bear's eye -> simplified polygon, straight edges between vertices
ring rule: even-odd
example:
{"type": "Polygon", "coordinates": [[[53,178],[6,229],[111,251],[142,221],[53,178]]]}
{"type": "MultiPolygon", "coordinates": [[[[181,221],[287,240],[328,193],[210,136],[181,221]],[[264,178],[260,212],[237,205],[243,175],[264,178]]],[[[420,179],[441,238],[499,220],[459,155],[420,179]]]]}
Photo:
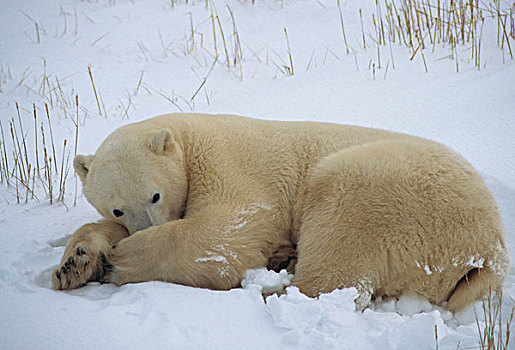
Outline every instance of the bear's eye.
{"type": "Polygon", "coordinates": [[[115,217],[119,217],[123,216],[124,213],[122,213],[124,212],[118,209],[115,209],[113,210],[113,214],[115,217]]]}
{"type": "Polygon", "coordinates": [[[157,203],[160,199],[160,195],[159,193],[155,193],[152,198],[152,202],[153,204],[157,203]]]}

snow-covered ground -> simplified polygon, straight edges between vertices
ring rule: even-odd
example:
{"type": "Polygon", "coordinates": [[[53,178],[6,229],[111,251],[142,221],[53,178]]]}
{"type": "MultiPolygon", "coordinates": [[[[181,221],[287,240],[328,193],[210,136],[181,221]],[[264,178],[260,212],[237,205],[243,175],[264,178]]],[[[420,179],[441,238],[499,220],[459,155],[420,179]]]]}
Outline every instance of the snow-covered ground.
{"type": "MultiPolygon", "coordinates": [[[[340,1],[349,54],[343,39],[337,0],[182,1],[176,0],[47,0],[5,0],[0,3],[0,119],[4,136],[0,142],[1,162],[7,156],[11,172],[16,163],[13,148],[10,123],[22,140],[19,119],[23,127],[28,158],[19,162],[35,164],[35,124],[38,136],[40,166],[43,170],[42,124],[49,156],[53,137],[58,168],[53,165],[54,202],[51,206],[46,182],[35,177],[34,197],[22,186],[12,176],[8,187],[3,172],[0,198],[0,349],[109,348],[151,348],[225,349],[229,348],[402,349],[478,349],[478,331],[473,307],[455,316],[424,301],[403,297],[399,300],[380,300],[362,313],[354,311],[355,290],[347,288],[311,300],[290,286],[285,295],[262,298],[261,288],[268,290],[288,285],[289,276],[260,270],[248,274],[243,288],[220,292],[156,282],[118,287],[93,283],[73,292],[57,292],[50,289],[50,275],[63,254],[65,237],[83,224],[100,218],[79,193],[74,206],[75,180],[71,171],[67,177],[64,203],[57,203],[62,161],[73,157],[75,144],[76,96],[79,102],[78,153],[92,153],[109,132],[126,123],[169,112],[229,113],[278,120],[317,120],[377,127],[418,135],[447,144],[465,156],[480,171],[497,199],[503,217],[511,256],[515,257],[515,65],[509,50],[515,51],[515,39],[509,36],[513,20],[505,16],[506,35],[498,34],[498,19],[489,17],[489,1],[479,3],[484,10],[479,70],[475,64],[473,44],[458,45],[455,50],[448,44],[427,45],[416,52],[398,43],[376,46],[372,14],[378,19],[375,0],[340,1]],[[48,104],[52,134],[45,109],[48,104]],[[63,159],[63,140],[68,142],[63,159]]],[[[515,303],[515,271],[513,267],[504,285],[503,321],[515,303]]],[[[509,14],[515,7],[513,1],[501,1],[501,9],[509,14]]],[[[383,1],[379,1],[383,16],[388,12],[383,1]]]]}

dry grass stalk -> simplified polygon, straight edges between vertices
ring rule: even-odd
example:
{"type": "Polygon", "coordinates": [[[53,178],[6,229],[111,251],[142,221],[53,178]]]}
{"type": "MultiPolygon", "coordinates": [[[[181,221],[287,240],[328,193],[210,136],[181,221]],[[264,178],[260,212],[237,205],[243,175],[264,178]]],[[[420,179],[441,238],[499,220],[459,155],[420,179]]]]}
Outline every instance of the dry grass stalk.
{"type": "Polygon", "coordinates": [[[23,82],[27,79],[30,74],[29,69],[30,71],[30,67],[27,67],[23,73],[21,78],[16,86],[17,87],[18,87],[22,86],[23,82]]]}
{"type": "Polygon", "coordinates": [[[94,93],[97,104],[98,109],[99,113],[99,115],[102,115],[102,112],[100,104],[99,99],[95,85],[92,73],[91,68],[92,67],[88,66],[88,70],[94,93]]]}
{"type": "Polygon", "coordinates": [[[438,350],[439,349],[438,336],[438,326],[435,324],[435,350],[438,350]]]}
{"type": "Polygon", "coordinates": [[[225,37],[219,16],[218,17],[218,13],[216,16],[217,21],[220,31],[222,38],[223,45],[226,58],[227,67],[230,68],[230,61],[227,46],[226,42],[225,37]]]}
{"type": "Polygon", "coordinates": [[[390,40],[389,42],[389,47],[390,55],[392,63],[392,68],[395,69],[395,63],[393,53],[391,42],[390,40]]]}
{"type": "Polygon", "coordinates": [[[509,349],[509,344],[511,332],[510,330],[515,310],[515,305],[511,309],[510,315],[505,324],[503,324],[502,317],[502,305],[503,295],[502,290],[499,294],[497,300],[495,300],[490,287],[488,295],[483,299],[481,308],[483,320],[483,325],[480,321],[476,307],[474,304],[474,309],[479,339],[479,345],[481,350],[505,350],[509,349]]]}
{"type": "Polygon", "coordinates": [[[40,44],[40,36],[39,27],[37,22],[34,22],[35,24],[37,36],[37,43],[40,44]]]}
{"type": "Polygon", "coordinates": [[[3,126],[2,125],[0,121],[0,128],[2,136],[2,140],[4,155],[5,164],[4,169],[6,176],[6,182],[8,186],[10,185],[9,182],[10,177],[9,166],[8,158],[7,157],[6,144],[4,136],[3,126]]]}
{"type": "Polygon", "coordinates": [[[143,79],[144,71],[142,71],[136,88],[134,94],[134,96],[138,95],[139,90],[141,86],[143,79]]]}
{"type": "Polygon", "coordinates": [[[17,168],[18,163],[18,159],[19,158],[15,157],[15,163],[14,167],[15,173],[14,175],[15,179],[16,192],[17,202],[19,205],[20,201],[20,197],[18,185],[18,166],[17,168]]]}
{"type": "Polygon", "coordinates": [[[44,155],[45,177],[47,179],[48,187],[49,200],[51,205],[53,204],[53,193],[52,172],[52,158],[48,156],[48,155],[45,138],[44,127],[42,122],[41,124],[41,128],[42,140],[44,155]]]}
{"type": "MultiPolygon", "coordinates": [[[[453,0],[449,1],[431,0],[383,0],[386,10],[383,15],[379,0],[376,0],[376,11],[372,16],[372,20],[378,56],[377,63],[380,69],[380,51],[379,46],[385,46],[388,39],[389,45],[398,39],[412,51],[411,60],[419,50],[424,57],[423,49],[428,46],[427,39],[432,46],[433,53],[437,43],[444,43],[450,46],[451,50],[450,58],[456,62],[456,70],[459,71],[459,62],[458,47],[464,45],[470,45],[472,62],[480,69],[480,45],[484,21],[483,12],[487,13],[498,22],[497,35],[498,44],[504,54],[505,47],[512,60],[514,56],[510,39],[515,37],[513,14],[513,8],[502,10],[500,0],[494,0],[489,4],[480,3],[479,0],[453,0]]],[[[364,31],[362,24],[363,47],[366,47],[364,31]]],[[[427,61],[423,66],[427,72],[427,61]]],[[[360,10],[360,18],[362,23],[362,15],[360,10]]]]}
{"type": "Polygon", "coordinates": [[[153,88],[144,86],[144,88],[148,90],[149,92],[152,91],[156,93],[168,101],[173,105],[181,112],[185,111],[181,107],[175,100],[173,97],[168,96],[162,92],[153,88]]]}
{"type": "MultiPolygon", "coordinates": [[[[10,125],[11,136],[13,145],[13,153],[15,158],[18,159],[22,158],[22,153],[23,155],[20,145],[18,135],[15,125],[14,120],[11,120],[10,125]]],[[[19,175],[21,180],[23,181],[23,178],[26,174],[25,167],[23,161],[18,161],[20,162],[15,162],[15,166],[16,164],[19,169],[19,175]]]]}
{"type": "Polygon", "coordinates": [[[501,16],[499,16],[500,21],[502,26],[502,39],[501,48],[504,49],[504,44],[505,40],[508,47],[511,58],[513,60],[514,58],[511,47],[509,37],[506,31],[506,21],[507,21],[505,16],[501,16]],[[504,17],[504,21],[503,18],[503,17],[504,17]]]}
{"type": "Polygon", "coordinates": [[[126,89],[125,93],[128,100],[127,107],[124,106],[123,102],[119,99],[118,99],[122,108],[122,112],[121,116],[123,120],[126,116],[127,119],[130,119],[128,114],[129,110],[132,105],[132,97],[128,91],[126,89]]]}
{"type": "Polygon", "coordinates": [[[17,102],[16,104],[17,114],[20,130],[22,138],[22,142],[24,151],[25,161],[25,165],[27,166],[27,170],[29,166],[28,158],[28,154],[26,146],[25,135],[21,121],[20,111],[19,110],[19,106],[17,102]]]}
{"type": "Polygon", "coordinates": [[[365,36],[363,25],[363,20],[362,11],[360,7],[359,11],[361,24],[362,36],[363,44],[363,48],[366,49],[366,45],[365,36]]]}
{"type": "Polygon", "coordinates": [[[42,92],[41,93],[44,97],[45,93],[46,83],[46,59],[44,59],[43,62],[43,78],[42,78],[40,86],[38,92],[42,92]]]}
{"type": "Polygon", "coordinates": [[[384,45],[385,43],[384,24],[383,21],[383,17],[381,12],[381,8],[379,4],[378,0],[376,0],[376,10],[377,16],[379,20],[378,33],[379,40],[379,44],[380,44],[384,45]]]}
{"type": "Polygon", "coordinates": [[[215,57],[215,59],[208,72],[204,78],[201,84],[197,90],[195,92],[190,99],[190,102],[194,102],[194,100],[197,95],[204,86],[207,81],[208,78],[214,68],[215,64],[217,63],[218,57],[215,57]]]}
{"type": "Polygon", "coordinates": [[[34,124],[35,143],[35,147],[36,167],[36,171],[38,176],[40,177],[40,171],[39,158],[38,151],[37,124],[37,115],[36,108],[35,104],[33,104],[34,124]]]}
{"type": "Polygon", "coordinates": [[[108,36],[109,33],[106,33],[104,34],[91,43],[92,46],[94,46],[103,39],[107,36],[108,36]]]}
{"type": "MultiPolygon", "coordinates": [[[[234,56],[233,63],[235,67],[239,62],[240,69],[240,73],[242,69],[242,64],[243,54],[240,41],[239,35],[236,24],[235,18],[233,12],[229,6],[227,4],[227,8],[231,17],[231,19],[233,26],[234,49],[234,56]]],[[[243,80],[243,76],[241,74],[240,79],[243,80]]]]}
{"type": "Polygon", "coordinates": [[[192,13],[188,13],[188,14],[190,18],[190,28],[191,34],[190,39],[191,43],[191,47],[188,51],[189,53],[193,53],[195,50],[195,33],[193,24],[192,13]]]}
{"type": "Polygon", "coordinates": [[[478,71],[480,68],[481,48],[481,40],[483,31],[484,19],[485,18],[481,18],[481,27],[480,34],[478,42],[478,48],[476,58],[477,56],[477,63],[478,71]]]}
{"type": "Polygon", "coordinates": [[[10,186],[9,177],[10,179],[9,171],[9,167],[6,149],[6,145],[3,128],[1,121],[0,122],[0,130],[2,138],[3,153],[2,158],[2,170],[5,175],[5,179],[7,186],[10,186]]]}
{"type": "MultiPolygon", "coordinates": [[[[33,190],[32,192],[30,191],[30,187],[26,183],[21,181],[19,177],[20,166],[19,168],[19,166],[20,160],[17,154],[13,151],[14,167],[13,173],[10,175],[15,178],[15,185],[17,198],[17,202],[19,205],[21,197],[20,190],[20,186],[25,187],[28,191],[26,193],[31,192],[33,195],[33,190]]],[[[33,197],[35,197],[34,194],[33,197]]],[[[30,168],[29,171],[30,173],[30,168]]]]}
{"type": "Polygon", "coordinates": [[[213,41],[215,53],[215,56],[218,57],[217,40],[215,25],[215,17],[213,13],[213,9],[211,6],[211,20],[213,37],[213,41]]]}
{"type": "Polygon", "coordinates": [[[78,34],[78,19],[77,12],[76,8],[74,8],[74,12],[75,24],[75,28],[74,33],[76,37],[78,34]]]}
{"type": "MultiPolygon", "coordinates": [[[[29,194],[30,188],[28,185],[26,188],[25,203],[28,203],[29,194]]],[[[28,170],[29,181],[30,183],[30,179],[31,169],[30,164],[28,170]]]]}
{"type": "MultiPolygon", "coordinates": [[[[36,172],[34,171],[32,171],[32,199],[36,199],[37,201],[37,197],[34,195],[35,181],[35,176],[36,172]]],[[[30,182],[30,179],[29,180],[30,182]]]]}
{"type": "MultiPolygon", "coordinates": [[[[0,183],[4,184],[4,157],[2,152],[0,150],[0,183]]],[[[1,148],[2,144],[0,141],[0,146],[1,148]]]]}
{"type": "Polygon", "coordinates": [[[57,76],[55,78],[59,94],[56,93],[56,97],[57,95],[60,100],[61,104],[61,107],[65,116],[66,119],[68,114],[67,109],[69,108],[70,104],[62,88],[59,80],[57,76]]]}
{"type": "MultiPolygon", "coordinates": [[[[79,126],[79,99],[77,94],[75,99],[76,105],[76,121],[74,122],[75,126],[75,140],[74,157],[78,156],[77,155],[78,144],[79,126]]],[[[75,172],[75,189],[74,202],[74,206],[76,206],[77,200],[77,188],[78,186],[77,175],[75,172]]]]}
{"type": "Polygon", "coordinates": [[[378,69],[381,69],[380,47],[381,39],[380,41],[380,36],[377,25],[375,16],[376,15],[372,14],[372,19],[374,27],[374,31],[376,36],[376,43],[377,53],[378,65],[378,69]]]}
{"type": "Polygon", "coordinates": [[[290,65],[289,67],[285,67],[289,75],[294,75],[294,70],[292,56],[289,42],[286,28],[284,26],[284,29],[286,40],[288,52],[289,59],[290,65]]]}
{"type": "MultiPolygon", "coordinates": [[[[230,68],[230,60],[228,52],[227,46],[223,29],[214,1],[211,1],[210,4],[211,4],[211,8],[212,14],[214,13],[216,21],[218,25],[222,39],[222,42],[224,47],[224,51],[226,58],[227,69],[228,68],[230,68]]],[[[213,26],[213,35],[216,37],[216,35],[214,31],[214,24],[213,26]]],[[[218,53],[216,53],[217,57],[218,53]]],[[[215,41],[216,43],[216,39],[215,38],[215,41]]]]}
{"type": "Polygon", "coordinates": [[[164,56],[167,57],[168,57],[168,50],[164,43],[162,36],[162,35],[159,28],[158,29],[158,33],[160,41],[163,51],[164,56]]]}
{"type": "Polygon", "coordinates": [[[48,159],[48,154],[46,151],[46,143],[44,130],[43,123],[41,123],[40,128],[42,139],[43,151],[44,175],[44,176],[47,181],[48,179],[48,164],[47,157],[48,159]]]}
{"type": "Polygon", "coordinates": [[[58,173],[56,161],[55,160],[57,159],[56,156],[55,148],[51,122],[50,117],[48,106],[49,105],[45,104],[45,108],[48,122],[50,135],[51,139],[52,149],[52,156],[53,154],[55,172],[58,173]]]}
{"type": "Polygon", "coordinates": [[[349,49],[346,37],[345,31],[343,17],[340,2],[340,0],[337,0],[337,3],[339,11],[339,15],[342,31],[342,33],[346,49],[347,54],[349,53],[349,49]]]}
{"type": "MultiPolygon", "coordinates": [[[[306,67],[306,71],[308,71],[313,61],[313,60],[315,53],[316,50],[314,48],[313,50],[307,65],[306,67]]],[[[316,61],[315,64],[316,66],[316,61]]]]}
{"type": "Polygon", "coordinates": [[[386,80],[386,78],[389,66],[389,61],[388,61],[386,66],[383,78],[383,80],[386,80]]]}
{"type": "Polygon", "coordinates": [[[66,177],[64,177],[64,164],[66,149],[67,141],[65,138],[63,145],[62,159],[61,166],[60,176],[59,185],[59,195],[57,200],[63,202],[64,202],[65,186],[66,177]]]}

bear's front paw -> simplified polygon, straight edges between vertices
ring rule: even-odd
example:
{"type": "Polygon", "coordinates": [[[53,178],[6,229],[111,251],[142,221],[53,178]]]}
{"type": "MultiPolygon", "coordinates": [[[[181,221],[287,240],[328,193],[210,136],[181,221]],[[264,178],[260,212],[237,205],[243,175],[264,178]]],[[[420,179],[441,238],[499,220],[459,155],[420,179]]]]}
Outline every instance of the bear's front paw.
{"type": "Polygon", "coordinates": [[[80,243],[71,249],[67,249],[60,266],[52,273],[52,281],[53,289],[58,290],[67,290],[81,287],[90,281],[98,280],[101,276],[102,268],[102,260],[105,260],[105,254],[101,251],[95,251],[86,244],[80,244],[80,243]]]}

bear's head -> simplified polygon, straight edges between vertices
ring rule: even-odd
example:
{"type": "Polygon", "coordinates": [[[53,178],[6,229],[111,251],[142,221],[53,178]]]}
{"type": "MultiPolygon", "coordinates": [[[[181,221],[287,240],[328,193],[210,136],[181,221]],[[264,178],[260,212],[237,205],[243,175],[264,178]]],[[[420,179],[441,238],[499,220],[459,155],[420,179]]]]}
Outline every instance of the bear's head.
{"type": "Polygon", "coordinates": [[[149,227],[162,224],[180,218],[184,211],[188,188],[186,171],[183,159],[183,151],[169,129],[148,129],[137,123],[120,128],[106,138],[93,156],[76,155],[73,163],[75,171],[79,176],[83,185],[83,191],[87,199],[98,211],[107,220],[115,221],[125,226],[131,234],[149,227]]]}

